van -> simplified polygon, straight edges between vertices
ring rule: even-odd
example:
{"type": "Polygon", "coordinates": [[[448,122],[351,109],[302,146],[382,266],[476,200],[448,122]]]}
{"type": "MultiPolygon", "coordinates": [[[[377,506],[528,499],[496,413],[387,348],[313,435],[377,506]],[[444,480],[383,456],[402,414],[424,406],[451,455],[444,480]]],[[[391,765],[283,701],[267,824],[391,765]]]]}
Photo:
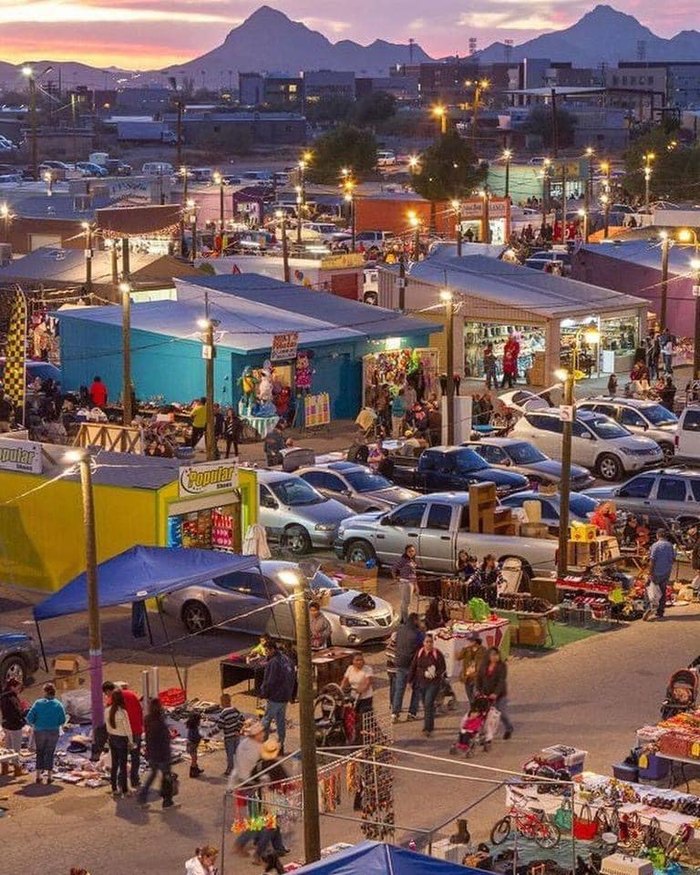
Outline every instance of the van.
{"type": "Polygon", "coordinates": [[[395,152],[388,150],[379,150],[377,153],[377,167],[389,166],[393,166],[397,164],[397,160],[395,152]]]}
{"type": "Polygon", "coordinates": [[[145,162],[142,167],[142,174],[146,176],[174,176],[174,169],[172,163],[155,161],[154,162],[145,162]]]}
{"type": "Polygon", "coordinates": [[[212,167],[196,167],[189,170],[189,175],[194,183],[211,184],[213,175],[212,167]]]}
{"type": "Polygon", "coordinates": [[[681,413],[677,424],[675,438],[675,460],[683,462],[700,463],[700,405],[689,405],[681,413]]]}

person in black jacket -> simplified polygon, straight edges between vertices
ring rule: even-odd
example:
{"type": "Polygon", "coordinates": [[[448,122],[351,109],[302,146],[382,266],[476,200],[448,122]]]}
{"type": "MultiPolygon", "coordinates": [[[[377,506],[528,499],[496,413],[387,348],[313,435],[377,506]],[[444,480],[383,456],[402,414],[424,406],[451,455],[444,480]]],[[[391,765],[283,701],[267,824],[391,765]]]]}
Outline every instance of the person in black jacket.
{"type": "Polygon", "coordinates": [[[431,737],[434,727],[434,720],[435,700],[446,675],[446,664],[443,654],[434,647],[433,634],[427,633],[423,645],[415,654],[412,662],[409,679],[414,688],[419,690],[423,702],[424,712],[424,723],[423,734],[427,737],[431,737]]]}
{"type": "MultiPolygon", "coordinates": [[[[400,625],[395,636],[394,659],[395,676],[392,703],[392,722],[397,722],[401,713],[406,686],[414,655],[421,646],[423,639],[423,634],[418,623],[418,613],[409,613],[406,623],[400,625]]],[[[412,690],[407,719],[412,720],[416,719],[420,697],[420,691],[415,685],[412,690]]]]}
{"type": "Polygon", "coordinates": [[[21,684],[16,678],[10,678],[6,683],[0,698],[0,713],[2,720],[2,726],[6,736],[6,747],[19,753],[21,749],[22,737],[22,731],[26,723],[19,695],[21,684]]]}
{"type": "Polygon", "coordinates": [[[262,723],[268,734],[273,720],[275,721],[277,736],[283,753],[286,734],[286,711],[288,703],[293,699],[296,677],[295,667],[290,658],[279,650],[277,644],[273,641],[268,641],[266,647],[268,659],[261,687],[261,697],[268,699],[262,723]]]}
{"type": "Polygon", "coordinates": [[[505,731],[504,736],[506,740],[512,736],[513,727],[508,714],[507,689],[507,666],[502,660],[498,648],[490,647],[477,673],[476,685],[478,693],[488,697],[495,705],[500,712],[505,731]]]}
{"type": "Polygon", "coordinates": [[[149,710],[144,721],[144,729],[146,748],[146,755],[150,769],[148,776],[139,791],[138,798],[139,805],[147,805],[148,792],[158,772],[161,771],[161,793],[163,800],[163,808],[166,809],[174,806],[172,794],[173,789],[171,767],[171,745],[170,734],[161,702],[157,697],[150,701],[149,710]]]}

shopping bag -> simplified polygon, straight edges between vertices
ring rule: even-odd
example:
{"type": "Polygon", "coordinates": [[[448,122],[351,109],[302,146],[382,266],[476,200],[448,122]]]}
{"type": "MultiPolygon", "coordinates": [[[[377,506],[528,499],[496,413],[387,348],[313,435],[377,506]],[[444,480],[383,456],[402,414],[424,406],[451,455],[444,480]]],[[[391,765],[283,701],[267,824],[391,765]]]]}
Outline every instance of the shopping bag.
{"type": "Polygon", "coordinates": [[[656,583],[651,580],[648,581],[646,588],[646,593],[647,599],[651,608],[657,608],[660,602],[661,596],[661,589],[656,583]]]}
{"type": "Polygon", "coordinates": [[[555,813],[553,819],[555,825],[563,832],[568,832],[571,830],[573,821],[573,815],[571,803],[569,800],[564,800],[555,813]]]}
{"type": "Polygon", "coordinates": [[[492,741],[498,729],[501,719],[501,712],[494,706],[492,706],[487,715],[484,725],[484,740],[488,742],[492,741]]]}
{"type": "Polygon", "coordinates": [[[573,823],[573,835],[578,840],[590,841],[596,836],[598,829],[598,824],[592,816],[590,808],[586,803],[581,809],[580,814],[574,816],[573,823]]]}

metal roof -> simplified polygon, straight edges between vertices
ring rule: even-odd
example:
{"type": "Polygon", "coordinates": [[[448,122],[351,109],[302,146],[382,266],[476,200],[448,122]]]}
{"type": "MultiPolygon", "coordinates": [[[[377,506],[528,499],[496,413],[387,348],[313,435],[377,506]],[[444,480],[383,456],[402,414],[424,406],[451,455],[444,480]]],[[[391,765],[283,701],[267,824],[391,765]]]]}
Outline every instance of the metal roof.
{"type": "MultiPolygon", "coordinates": [[[[93,481],[95,485],[127,487],[151,490],[157,490],[177,480],[180,466],[185,463],[180,460],[98,450],[93,457],[93,481]]],[[[68,448],[51,444],[42,444],[47,463],[44,473],[54,475],[66,470],[66,464],[63,459],[68,448]]],[[[66,475],[65,479],[79,481],[79,472],[66,475]]]]}
{"type": "Polygon", "coordinates": [[[605,288],[513,264],[483,255],[456,257],[438,247],[431,257],[412,266],[410,272],[411,279],[451,289],[453,293],[474,297],[494,304],[520,309],[547,318],[562,318],[646,308],[649,303],[643,299],[605,288]]]}
{"type": "MultiPolygon", "coordinates": [[[[637,265],[655,269],[661,272],[662,246],[660,239],[641,239],[625,240],[615,243],[605,243],[586,245],[579,249],[578,254],[589,253],[595,256],[614,258],[624,262],[631,262],[637,265]]],[[[692,244],[680,244],[675,242],[669,248],[669,270],[673,273],[687,275],[691,272],[690,261],[694,256],[694,248],[692,244]]]]}

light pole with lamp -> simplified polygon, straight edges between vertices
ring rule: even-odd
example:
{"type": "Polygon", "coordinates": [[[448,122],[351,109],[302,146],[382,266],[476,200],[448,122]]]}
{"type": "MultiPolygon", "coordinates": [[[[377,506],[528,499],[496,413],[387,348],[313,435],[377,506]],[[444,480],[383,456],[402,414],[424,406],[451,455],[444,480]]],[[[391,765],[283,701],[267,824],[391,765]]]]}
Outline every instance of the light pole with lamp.
{"type": "Polygon", "coordinates": [[[491,244],[490,212],[490,194],[487,186],[478,192],[482,200],[482,216],[481,220],[482,228],[482,243],[491,244]]]}
{"type": "Polygon", "coordinates": [[[454,320],[453,294],[449,289],[445,288],[439,292],[440,300],[445,304],[446,336],[446,388],[447,442],[448,446],[454,445],[455,438],[454,419],[454,320]]]}
{"type": "Polygon", "coordinates": [[[463,239],[461,227],[461,202],[457,199],[451,200],[451,205],[455,215],[455,232],[457,248],[457,256],[462,257],[462,251],[463,239]]]}
{"type": "Polygon", "coordinates": [[[476,140],[478,125],[478,112],[481,100],[482,92],[488,88],[490,84],[489,80],[485,79],[479,80],[468,80],[464,83],[469,87],[474,86],[474,94],[472,110],[472,129],[474,141],[476,140]]]}
{"type": "Polygon", "coordinates": [[[275,216],[280,223],[282,241],[283,274],[284,282],[289,283],[290,281],[290,274],[289,257],[287,233],[287,222],[285,210],[277,210],[275,216]]]}
{"type": "MultiPolygon", "coordinates": [[[[37,79],[31,66],[26,66],[22,68],[22,75],[26,77],[28,82],[30,103],[29,107],[31,130],[31,165],[33,177],[37,181],[39,177],[38,168],[38,132],[37,109],[37,79]]],[[[54,67],[48,66],[41,72],[40,77],[51,71],[54,67]]]]}
{"type": "Polygon", "coordinates": [[[343,168],[341,172],[342,178],[342,185],[344,193],[344,202],[348,205],[349,213],[351,236],[351,251],[354,252],[356,247],[356,227],[355,204],[355,197],[354,192],[356,183],[349,168],[343,168]]]}
{"type": "Polygon", "coordinates": [[[446,107],[440,103],[430,108],[433,115],[439,122],[440,134],[444,136],[447,132],[448,120],[448,112],[446,107]]]}
{"type": "Polygon", "coordinates": [[[2,203],[0,206],[0,217],[3,222],[3,242],[9,243],[9,228],[11,217],[10,209],[7,203],[2,203]]]}
{"type": "Polygon", "coordinates": [[[410,211],[408,214],[409,225],[413,230],[413,260],[417,262],[419,261],[420,253],[420,234],[421,224],[420,219],[414,211],[410,211]]]}
{"type": "Polygon", "coordinates": [[[82,223],[82,227],[85,232],[85,287],[87,292],[92,292],[92,269],[93,247],[93,228],[91,223],[86,221],[82,223]]]}
{"type": "Polygon", "coordinates": [[[123,425],[127,427],[131,426],[134,414],[132,400],[131,358],[130,335],[131,324],[130,320],[131,298],[131,285],[126,279],[119,283],[119,290],[121,294],[122,312],[122,389],[123,425]]]}
{"type": "Polygon", "coordinates": [[[197,235],[198,231],[197,226],[197,219],[196,204],[194,200],[190,199],[187,202],[188,215],[191,233],[190,263],[194,266],[197,256],[197,235]]]}
{"type": "Polygon", "coordinates": [[[549,209],[550,177],[551,159],[545,158],[543,162],[543,181],[542,204],[542,222],[543,226],[547,224],[547,220],[549,209]]]}
{"type": "Polygon", "coordinates": [[[181,198],[182,209],[180,225],[181,249],[181,257],[186,258],[186,248],[185,227],[186,221],[185,216],[185,212],[188,202],[188,180],[189,172],[187,166],[184,165],[179,168],[178,173],[182,180],[183,189],[182,190],[182,200],[181,198]]]}
{"type": "Polygon", "coordinates": [[[700,379],[700,258],[696,257],[691,260],[690,265],[695,274],[692,290],[695,301],[695,318],[694,341],[693,370],[694,381],[700,379]]]}
{"type": "Polygon", "coordinates": [[[220,233],[223,235],[225,223],[225,205],[224,201],[225,193],[225,182],[222,174],[217,172],[213,175],[213,182],[219,186],[219,219],[220,233]]]}
{"type": "Polygon", "coordinates": [[[652,174],[652,167],[651,165],[656,156],[653,152],[651,152],[644,155],[644,168],[643,168],[645,184],[645,212],[648,213],[650,206],[650,186],[652,174]]]}
{"type": "Polygon", "coordinates": [[[589,216],[592,196],[593,182],[593,159],[595,152],[592,147],[587,147],[584,154],[588,162],[587,180],[584,189],[584,209],[589,216]]]}
{"type": "Polygon", "coordinates": [[[510,174],[510,167],[512,156],[512,151],[509,149],[504,149],[502,156],[505,163],[504,197],[509,200],[510,174]]]}
{"type": "Polygon", "coordinates": [[[582,218],[583,222],[583,232],[582,236],[585,244],[589,242],[589,218],[588,211],[585,207],[578,210],[578,215],[582,218]]]}
{"type": "Polygon", "coordinates": [[[215,429],[214,402],[214,366],[216,354],[214,331],[220,322],[208,316],[198,321],[198,326],[203,330],[203,339],[202,356],[205,360],[206,366],[205,370],[206,390],[206,420],[205,441],[207,461],[214,461],[217,456],[215,429]]]}
{"type": "Polygon", "coordinates": [[[601,163],[600,168],[605,177],[604,186],[605,190],[600,199],[604,207],[604,237],[606,240],[609,236],[609,218],[611,202],[611,189],[610,182],[611,166],[609,161],[605,161],[601,163]]]}
{"type": "Polygon", "coordinates": [[[296,193],[296,241],[298,246],[300,247],[302,242],[302,212],[303,200],[302,187],[298,185],[295,189],[296,193]]]}
{"type": "Polygon", "coordinates": [[[557,574],[560,579],[566,576],[568,568],[568,546],[570,507],[572,447],[573,426],[576,416],[574,393],[576,381],[579,377],[578,366],[578,356],[581,333],[587,342],[597,346],[601,337],[597,328],[589,327],[577,330],[569,368],[556,370],[555,375],[563,384],[563,404],[559,411],[563,425],[561,475],[560,485],[559,540],[557,559],[557,574]]]}
{"type": "Polygon", "coordinates": [[[47,197],[51,197],[53,194],[53,175],[51,171],[47,170],[43,175],[43,180],[46,184],[46,193],[47,197]]]}
{"type": "Polygon", "coordinates": [[[78,465],[80,475],[85,544],[86,568],[86,584],[89,644],[89,665],[91,700],[91,716],[93,731],[104,724],[103,696],[102,692],[103,672],[102,642],[99,597],[97,563],[96,533],[92,476],[92,459],[88,450],[77,448],[68,451],[64,458],[67,463],[78,465]]]}

